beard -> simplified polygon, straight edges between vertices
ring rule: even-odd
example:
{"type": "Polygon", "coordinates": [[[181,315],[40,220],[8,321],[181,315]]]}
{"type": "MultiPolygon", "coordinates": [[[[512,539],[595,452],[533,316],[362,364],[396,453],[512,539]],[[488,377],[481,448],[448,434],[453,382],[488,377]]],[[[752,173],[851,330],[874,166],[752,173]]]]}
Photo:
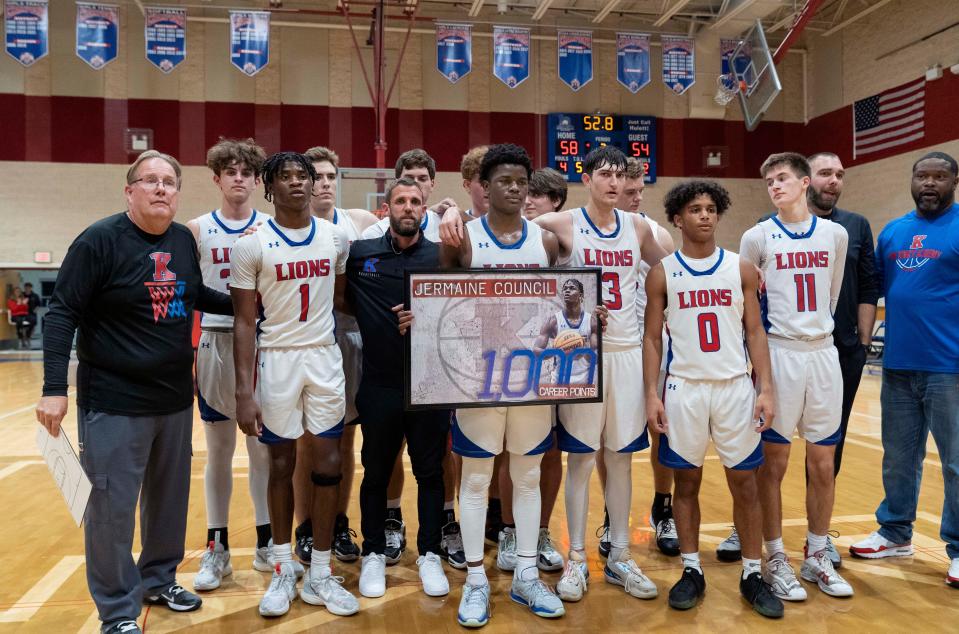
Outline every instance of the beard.
{"type": "Polygon", "coordinates": [[[406,219],[397,219],[390,215],[390,230],[396,235],[407,237],[411,237],[416,235],[420,229],[419,223],[414,220],[412,227],[405,226],[402,221],[406,219]]]}
{"type": "Polygon", "coordinates": [[[834,198],[830,203],[823,199],[821,192],[817,191],[810,187],[809,190],[809,201],[820,210],[829,211],[833,210],[838,202],[839,196],[833,194],[834,198]]]}

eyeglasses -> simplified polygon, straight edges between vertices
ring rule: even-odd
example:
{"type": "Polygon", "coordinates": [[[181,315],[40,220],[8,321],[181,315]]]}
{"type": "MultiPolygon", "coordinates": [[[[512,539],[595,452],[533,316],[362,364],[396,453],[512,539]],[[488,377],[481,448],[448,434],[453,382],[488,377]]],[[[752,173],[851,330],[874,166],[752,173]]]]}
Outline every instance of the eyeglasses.
{"type": "Polygon", "coordinates": [[[140,178],[131,182],[130,185],[140,183],[143,188],[148,191],[154,191],[162,185],[165,189],[172,190],[178,190],[178,184],[176,180],[170,178],[160,179],[151,176],[151,177],[140,178]]]}

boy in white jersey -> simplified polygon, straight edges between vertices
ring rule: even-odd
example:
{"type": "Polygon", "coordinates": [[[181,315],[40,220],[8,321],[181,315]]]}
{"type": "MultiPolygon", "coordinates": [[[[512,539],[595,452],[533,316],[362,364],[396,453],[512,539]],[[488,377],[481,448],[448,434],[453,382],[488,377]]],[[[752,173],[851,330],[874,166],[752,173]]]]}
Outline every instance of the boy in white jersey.
{"type": "MultiPolygon", "coordinates": [[[[607,582],[624,587],[629,595],[640,598],[654,598],[658,591],[629,555],[629,515],[631,491],[631,454],[648,446],[645,430],[643,391],[636,388],[642,377],[641,340],[635,306],[636,278],[640,260],[654,266],[665,255],[643,218],[614,208],[625,179],[626,156],[614,146],[604,146],[589,153],[584,161],[583,182],[591,198],[587,207],[539,216],[533,222],[557,235],[561,259],[576,267],[595,266],[602,269],[604,303],[609,315],[603,342],[604,402],[560,406],[557,429],[560,448],[568,452],[565,497],[570,536],[570,557],[557,589],[563,600],[578,601],[586,591],[588,573],[585,557],[585,529],[588,516],[588,485],[598,449],[604,448],[607,470],[606,504],[610,514],[611,554],[604,571],[607,582]]],[[[458,244],[462,237],[462,221],[454,209],[446,212],[440,232],[444,243],[458,244]]]]}
{"type": "Polygon", "coordinates": [[[693,180],[673,187],[664,198],[667,219],[682,230],[683,246],[650,270],[646,283],[644,358],[647,423],[662,434],[659,447],[660,463],[674,470],[675,490],[674,510],[684,568],[682,577],[669,592],[669,604],[680,611],[694,607],[705,592],[705,580],[699,557],[700,514],[698,497],[707,445],[711,437],[722,462],[733,501],[733,517],[742,540],[743,566],[739,590],[758,613],[771,618],[782,618],[784,606],[761,577],[762,515],[755,502],[758,495],[755,470],[763,462],[760,433],[772,424],[774,399],[769,353],[757,298],[759,283],[756,269],[733,253],[715,247],[715,228],[721,216],[730,206],[729,192],[714,182],[693,180]],[[660,388],[657,376],[663,354],[662,331],[664,316],[669,336],[666,387],[660,388]],[[749,375],[744,340],[760,387],[758,398],[749,375]]]}
{"type": "MultiPolygon", "coordinates": [[[[201,324],[201,334],[196,361],[198,403],[207,445],[207,461],[204,474],[208,549],[202,557],[199,570],[194,579],[194,589],[204,591],[218,588],[223,577],[232,573],[228,533],[229,508],[233,485],[232,463],[236,445],[234,364],[233,359],[233,317],[203,314],[201,324]]],[[[269,216],[253,209],[251,198],[258,184],[265,153],[252,139],[241,140],[222,139],[207,152],[207,165],[213,173],[213,180],[222,193],[220,207],[187,223],[197,242],[204,285],[228,294],[231,249],[246,228],[265,221],[269,216]]],[[[267,492],[269,457],[267,447],[247,436],[247,451],[249,458],[249,488],[254,507],[257,541],[253,564],[257,570],[270,571],[269,554],[270,525],[267,492]]]]}
{"type": "MultiPolygon", "coordinates": [[[[336,339],[342,353],[346,387],[346,405],[345,426],[340,441],[340,450],[343,479],[338,488],[337,512],[334,530],[333,553],[341,561],[354,561],[359,558],[360,549],[353,540],[347,513],[351,492],[355,467],[354,444],[356,426],[358,422],[355,400],[360,380],[362,357],[362,342],[355,318],[350,315],[335,311],[336,339]]],[[[360,238],[361,232],[378,221],[377,217],[368,211],[360,209],[339,209],[335,207],[339,156],[329,148],[316,146],[303,153],[312,163],[317,174],[311,198],[311,213],[316,217],[325,219],[344,230],[351,244],[360,238]]],[[[309,514],[312,486],[310,479],[309,445],[302,437],[297,443],[297,465],[294,475],[295,514],[298,524],[295,531],[297,556],[306,564],[310,561],[312,546],[312,526],[309,514]]]]}
{"type": "MultiPolygon", "coordinates": [[[[517,558],[510,595],[511,599],[530,608],[534,614],[547,618],[561,617],[565,612],[562,602],[540,579],[536,561],[540,513],[539,466],[543,454],[551,444],[552,421],[548,404],[518,407],[459,409],[456,414],[452,450],[462,456],[462,468],[460,498],[463,539],[467,565],[467,575],[458,612],[458,623],[468,627],[481,627],[489,620],[490,587],[483,562],[483,547],[488,491],[493,473],[494,456],[505,450],[509,452],[517,539],[517,558]]],[[[540,268],[555,264],[559,252],[556,236],[523,218],[521,212],[527,194],[531,165],[527,152],[522,147],[506,144],[491,146],[481,163],[480,176],[490,201],[488,214],[466,225],[469,238],[458,247],[443,245],[439,254],[443,268],[540,268]]]]}
{"type": "Polygon", "coordinates": [[[234,347],[236,374],[237,422],[243,431],[268,445],[270,453],[269,503],[276,565],[269,588],[260,602],[259,610],[262,616],[285,615],[296,592],[296,573],[292,564],[293,474],[296,458],[296,439],[308,432],[312,462],[311,480],[314,484],[311,509],[314,543],[309,574],[305,577],[300,597],[310,604],[325,605],[332,614],[349,615],[360,609],[356,598],[342,587],[342,577],[332,577],[330,549],[341,470],[339,447],[345,409],[342,358],[334,337],[334,293],[341,299],[349,244],[345,233],[330,222],[310,216],[310,196],[316,177],[312,164],[301,154],[282,152],[269,157],[262,168],[266,199],[274,202],[276,220],[268,220],[256,233],[239,239],[233,250],[231,288],[236,317],[234,347]],[[254,351],[254,338],[258,330],[259,351],[254,351]],[[262,309],[262,318],[257,322],[257,303],[262,309]]]}
{"type": "Polygon", "coordinates": [[[826,553],[826,541],[834,499],[834,450],[839,437],[843,386],[837,352],[832,342],[833,313],[839,296],[844,269],[848,239],[847,231],[840,225],[809,213],[806,194],[810,181],[810,169],[805,157],[795,153],[772,154],[760,168],[777,214],[748,230],[741,239],[741,257],[763,270],[765,285],[765,326],[767,330],[776,396],[776,418],[771,428],[763,432],[765,462],[759,471],[759,486],[764,518],[763,527],[767,558],[765,579],[781,599],[804,600],[807,592],[796,579],[783,546],[781,483],[787,468],[792,436],[797,430],[806,443],[808,531],[801,576],[831,596],[849,597],[854,589],[836,572],[826,553]]]}

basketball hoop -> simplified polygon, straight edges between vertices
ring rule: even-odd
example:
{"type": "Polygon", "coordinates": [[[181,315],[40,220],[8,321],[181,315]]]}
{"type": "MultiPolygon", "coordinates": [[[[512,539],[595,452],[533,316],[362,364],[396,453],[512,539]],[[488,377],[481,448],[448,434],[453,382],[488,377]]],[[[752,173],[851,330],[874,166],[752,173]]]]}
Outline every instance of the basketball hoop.
{"type": "Polygon", "coordinates": [[[737,95],[741,90],[745,90],[745,82],[737,79],[732,73],[719,75],[717,79],[717,91],[714,97],[714,101],[721,106],[726,106],[735,99],[737,95]]]}

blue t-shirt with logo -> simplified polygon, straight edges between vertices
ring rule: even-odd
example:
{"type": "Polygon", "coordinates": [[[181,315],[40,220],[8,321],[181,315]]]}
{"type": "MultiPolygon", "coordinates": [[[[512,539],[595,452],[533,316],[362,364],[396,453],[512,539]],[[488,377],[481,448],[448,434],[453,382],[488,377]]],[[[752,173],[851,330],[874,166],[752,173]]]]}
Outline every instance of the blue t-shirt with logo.
{"type": "Polygon", "coordinates": [[[888,224],[877,239],[876,271],[880,281],[880,288],[886,298],[884,368],[959,374],[959,204],[955,203],[940,216],[931,220],[921,216],[914,210],[888,224]]]}

